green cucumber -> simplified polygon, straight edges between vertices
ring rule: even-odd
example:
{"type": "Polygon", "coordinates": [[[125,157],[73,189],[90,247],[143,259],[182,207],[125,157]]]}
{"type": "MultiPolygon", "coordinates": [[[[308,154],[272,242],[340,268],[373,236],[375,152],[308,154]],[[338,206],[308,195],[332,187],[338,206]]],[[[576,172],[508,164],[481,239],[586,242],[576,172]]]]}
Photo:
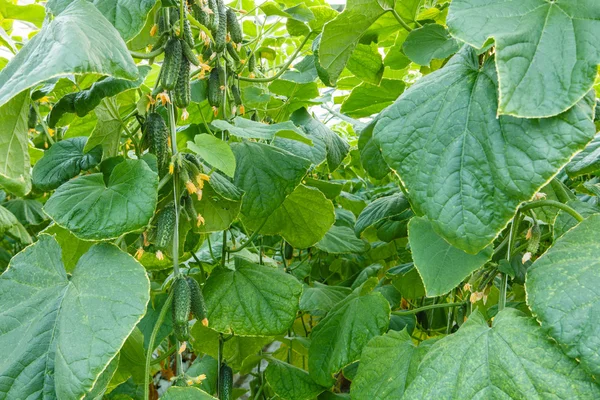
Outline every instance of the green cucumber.
{"type": "Polygon", "coordinates": [[[234,397],[232,395],[233,385],[233,372],[231,368],[227,364],[223,362],[220,368],[219,381],[219,400],[230,400],[234,397]]]}
{"type": "Polygon", "coordinates": [[[150,153],[155,154],[157,158],[157,162],[159,171],[166,167],[168,160],[169,149],[168,148],[168,142],[169,132],[166,123],[160,114],[153,112],[148,115],[144,124],[144,146],[149,149],[150,153]]]}
{"type": "Polygon", "coordinates": [[[175,88],[177,82],[182,61],[182,52],[181,43],[178,38],[172,37],[167,42],[165,46],[165,52],[161,75],[161,83],[162,87],[168,90],[171,90],[175,88]]]}
{"type": "Polygon", "coordinates": [[[207,310],[204,298],[200,287],[197,281],[191,277],[187,277],[186,279],[190,289],[191,305],[191,310],[196,319],[206,326],[208,324],[207,315],[207,310]]]}
{"type": "Polygon", "coordinates": [[[187,60],[183,60],[179,73],[177,83],[173,92],[173,104],[177,107],[183,109],[187,107],[190,103],[191,97],[190,81],[189,77],[190,71],[190,64],[187,60]]]}
{"type": "Polygon", "coordinates": [[[235,43],[241,43],[243,39],[242,29],[238,21],[235,12],[231,8],[227,8],[226,12],[227,28],[229,32],[231,40],[235,43]]]}
{"type": "MultiPolygon", "coordinates": [[[[214,33],[214,40],[215,50],[217,53],[221,53],[225,50],[227,33],[227,21],[226,8],[224,5],[222,0],[217,0],[217,6],[219,17],[219,22],[216,30],[214,33]]],[[[217,12],[214,13],[217,14],[217,12]]]]}
{"type": "Polygon", "coordinates": [[[188,325],[189,315],[191,308],[191,291],[188,283],[185,278],[180,277],[176,278],[172,288],[173,292],[172,312],[173,324],[179,326],[188,325]]]}
{"type": "Polygon", "coordinates": [[[218,68],[215,67],[211,70],[208,82],[208,99],[209,103],[212,107],[219,108],[222,102],[222,93],[220,89],[219,74],[218,68]]]}

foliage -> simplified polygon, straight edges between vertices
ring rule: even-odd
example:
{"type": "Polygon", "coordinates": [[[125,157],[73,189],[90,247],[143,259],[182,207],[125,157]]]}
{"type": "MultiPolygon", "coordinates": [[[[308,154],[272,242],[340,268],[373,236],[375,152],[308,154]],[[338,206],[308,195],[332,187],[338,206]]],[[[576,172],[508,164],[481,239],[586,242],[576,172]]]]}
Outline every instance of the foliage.
{"type": "Polygon", "coordinates": [[[0,0],[0,383],[0,399],[290,399],[591,399],[600,398],[600,321],[600,244],[600,136],[596,136],[600,21],[600,4],[593,0],[352,0],[333,8],[327,1],[181,0],[37,0],[30,4],[0,0]]]}

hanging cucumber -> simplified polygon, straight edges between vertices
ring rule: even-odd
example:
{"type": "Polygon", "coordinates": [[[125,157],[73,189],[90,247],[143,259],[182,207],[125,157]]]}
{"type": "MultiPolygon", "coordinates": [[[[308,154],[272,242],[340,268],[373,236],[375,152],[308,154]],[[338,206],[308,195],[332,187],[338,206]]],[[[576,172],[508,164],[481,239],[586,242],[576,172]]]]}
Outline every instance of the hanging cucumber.
{"type": "Polygon", "coordinates": [[[183,109],[187,107],[190,103],[191,97],[190,81],[189,77],[190,71],[190,65],[187,60],[183,60],[180,69],[178,78],[177,83],[173,92],[173,104],[177,107],[183,109]]]}
{"type": "Polygon", "coordinates": [[[185,278],[181,277],[175,279],[172,289],[173,291],[172,313],[174,325],[187,325],[191,308],[191,293],[189,285],[185,278]]]}
{"type": "Polygon", "coordinates": [[[33,105],[30,105],[28,116],[28,129],[35,129],[37,122],[37,114],[33,105]]]}
{"type": "Polygon", "coordinates": [[[243,39],[242,29],[238,21],[235,12],[231,8],[227,8],[226,12],[227,28],[229,32],[231,40],[235,43],[241,43],[243,39]]]}
{"type": "Polygon", "coordinates": [[[165,46],[165,54],[161,74],[161,83],[162,87],[168,90],[171,90],[175,88],[177,82],[182,61],[182,52],[181,43],[179,39],[172,37],[167,42],[165,46]]]}
{"type": "Polygon", "coordinates": [[[149,149],[150,153],[155,154],[157,158],[157,162],[159,171],[166,167],[168,160],[169,149],[168,148],[168,142],[169,132],[166,123],[160,114],[153,112],[148,115],[144,124],[144,146],[149,149]]]}
{"type": "Polygon", "coordinates": [[[239,55],[234,46],[231,42],[228,42],[226,45],[227,51],[231,57],[234,62],[238,63],[240,62],[240,58],[239,55]]]}
{"type": "Polygon", "coordinates": [[[175,208],[173,203],[170,203],[162,209],[156,216],[156,224],[155,245],[158,249],[168,251],[172,249],[174,234],[176,227],[176,223],[175,208]]]}
{"type": "Polygon", "coordinates": [[[219,381],[219,400],[232,400],[233,378],[233,372],[231,368],[224,361],[220,368],[219,381]]]}
{"type": "Polygon", "coordinates": [[[210,30],[214,37],[218,28],[220,21],[219,9],[218,2],[217,0],[208,0],[208,6],[209,8],[212,12],[209,17],[209,26],[207,26],[210,30]]]}
{"type": "Polygon", "coordinates": [[[254,73],[256,61],[254,53],[251,53],[248,59],[248,70],[250,73],[254,73]]]}
{"type": "Polygon", "coordinates": [[[196,280],[188,276],[186,279],[190,289],[191,306],[191,310],[196,319],[201,322],[204,326],[208,326],[207,310],[204,298],[200,287],[196,280]]]}
{"type": "Polygon", "coordinates": [[[193,53],[193,48],[184,40],[181,41],[181,42],[183,54],[188,61],[196,66],[199,66],[200,64],[194,52],[193,53]]]}
{"type": "Polygon", "coordinates": [[[215,50],[217,53],[221,53],[225,50],[227,33],[227,12],[222,0],[217,0],[217,5],[219,17],[219,22],[215,33],[214,34],[214,38],[215,50]]]}
{"type": "Polygon", "coordinates": [[[220,89],[220,85],[218,68],[216,67],[211,70],[208,82],[208,98],[209,104],[213,107],[218,109],[221,105],[222,101],[222,93],[220,89]]]}

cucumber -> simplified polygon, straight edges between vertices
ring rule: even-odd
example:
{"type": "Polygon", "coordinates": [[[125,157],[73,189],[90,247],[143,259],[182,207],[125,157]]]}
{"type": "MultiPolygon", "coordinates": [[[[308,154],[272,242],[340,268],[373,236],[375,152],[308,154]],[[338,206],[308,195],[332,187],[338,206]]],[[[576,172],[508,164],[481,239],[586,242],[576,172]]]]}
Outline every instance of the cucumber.
{"type": "Polygon", "coordinates": [[[242,105],[242,101],[240,93],[238,86],[234,84],[234,85],[231,86],[231,90],[235,105],[237,106],[241,106],[242,105]]]}
{"type": "Polygon", "coordinates": [[[223,362],[220,368],[219,381],[219,400],[230,400],[234,397],[232,395],[233,383],[233,372],[231,368],[227,364],[223,362]]]}
{"type": "Polygon", "coordinates": [[[231,57],[234,62],[238,63],[240,62],[240,58],[234,46],[231,42],[230,42],[226,44],[227,51],[231,57]]]}
{"type": "Polygon", "coordinates": [[[184,27],[182,36],[186,43],[192,48],[194,47],[195,43],[194,39],[189,20],[187,19],[188,18],[184,19],[184,27]]]}
{"type": "Polygon", "coordinates": [[[172,251],[174,232],[176,228],[176,217],[174,204],[171,202],[162,209],[156,216],[156,230],[154,242],[156,247],[161,250],[172,251]]]}
{"type": "Polygon", "coordinates": [[[217,0],[208,0],[208,5],[209,9],[213,12],[210,16],[209,21],[209,26],[207,26],[210,30],[214,37],[219,25],[220,21],[219,7],[218,4],[217,0]]]}
{"type": "Polygon", "coordinates": [[[176,324],[173,324],[173,327],[174,333],[177,339],[181,342],[183,342],[188,341],[189,337],[189,327],[187,323],[185,324],[180,325],[176,324]]]}
{"type": "Polygon", "coordinates": [[[174,326],[188,326],[189,315],[191,304],[191,293],[189,285],[185,278],[180,277],[175,280],[172,287],[173,293],[172,312],[173,322],[174,326]]]}
{"type": "MultiPolygon", "coordinates": [[[[227,12],[222,0],[217,0],[217,7],[219,16],[219,20],[217,28],[213,35],[214,37],[215,50],[217,53],[221,53],[225,50],[227,33],[227,12]]],[[[217,14],[217,12],[214,13],[217,14]]]]}
{"type": "Polygon", "coordinates": [[[253,53],[249,56],[248,61],[248,71],[251,73],[253,73],[255,69],[256,60],[255,57],[254,53],[253,53]]]}
{"type": "Polygon", "coordinates": [[[287,242],[285,242],[284,249],[284,256],[286,260],[289,260],[293,258],[293,252],[294,250],[292,246],[287,242]]]}
{"type": "Polygon", "coordinates": [[[231,8],[227,8],[226,12],[227,28],[230,34],[231,40],[235,43],[241,43],[243,39],[242,29],[238,21],[235,12],[231,8]]]}
{"type": "Polygon", "coordinates": [[[33,105],[30,105],[28,116],[28,129],[35,129],[37,122],[37,114],[33,105]]]}
{"type": "Polygon", "coordinates": [[[191,306],[191,310],[196,319],[206,326],[208,325],[207,314],[207,310],[202,291],[197,281],[190,277],[186,278],[190,290],[191,306]]]}
{"type": "Polygon", "coordinates": [[[196,66],[199,66],[200,64],[194,52],[193,53],[193,48],[184,40],[181,41],[181,42],[183,54],[188,61],[196,66]]]}
{"type": "Polygon", "coordinates": [[[149,149],[150,153],[155,154],[157,158],[157,162],[159,171],[165,168],[168,161],[168,153],[169,155],[168,142],[169,132],[166,123],[160,114],[153,112],[148,115],[144,124],[144,146],[149,149]]]}
{"type": "Polygon", "coordinates": [[[176,107],[181,108],[185,108],[190,104],[191,96],[190,81],[189,77],[190,71],[190,65],[187,60],[183,60],[179,73],[177,83],[173,92],[173,103],[176,107]]]}
{"type": "Polygon", "coordinates": [[[168,90],[171,90],[175,88],[177,82],[182,61],[182,52],[181,43],[179,39],[172,36],[167,42],[165,46],[165,54],[161,74],[161,83],[162,87],[168,90]]]}
{"type": "Polygon", "coordinates": [[[212,107],[219,108],[222,102],[222,96],[220,88],[219,75],[218,68],[215,67],[211,70],[208,82],[208,99],[209,103],[212,107]]]}

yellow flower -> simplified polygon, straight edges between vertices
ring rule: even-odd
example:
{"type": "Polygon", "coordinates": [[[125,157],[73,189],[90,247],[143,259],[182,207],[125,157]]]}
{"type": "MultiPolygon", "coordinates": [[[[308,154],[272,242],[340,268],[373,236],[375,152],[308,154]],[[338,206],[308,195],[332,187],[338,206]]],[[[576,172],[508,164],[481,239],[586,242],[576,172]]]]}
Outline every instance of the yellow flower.
{"type": "Polygon", "coordinates": [[[198,189],[196,192],[197,197],[198,201],[201,201],[202,199],[202,193],[203,193],[202,189],[198,189]]]}
{"type": "Polygon", "coordinates": [[[187,110],[188,109],[183,109],[182,112],[181,118],[184,122],[185,121],[189,118],[189,114],[187,110]]]}
{"type": "Polygon", "coordinates": [[[163,91],[157,95],[157,99],[159,99],[164,107],[167,103],[171,103],[170,97],[166,91],[163,91]]]}
{"type": "Polygon", "coordinates": [[[209,322],[207,318],[204,318],[201,322],[203,326],[208,327],[209,322]]]}
{"type": "Polygon", "coordinates": [[[196,193],[197,189],[193,182],[190,180],[186,182],[185,183],[186,189],[187,189],[189,194],[191,194],[196,193]]]}
{"type": "Polygon", "coordinates": [[[163,255],[162,251],[158,250],[155,254],[156,258],[161,261],[164,260],[164,253],[163,255]]]}
{"type": "Polygon", "coordinates": [[[158,30],[158,25],[156,24],[154,24],[151,29],[150,32],[150,34],[152,37],[155,36],[158,30]]]}
{"type": "Polygon", "coordinates": [[[141,247],[139,247],[136,252],[135,254],[135,258],[140,261],[144,253],[144,249],[141,247]]]}
{"type": "Polygon", "coordinates": [[[197,219],[197,227],[198,227],[205,224],[205,221],[203,217],[201,216],[203,215],[198,214],[197,219]]]}
{"type": "Polygon", "coordinates": [[[169,165],[169,174],[173,175],[172,174],[174,173],[174,165],[172,161],[169,165]]]}

